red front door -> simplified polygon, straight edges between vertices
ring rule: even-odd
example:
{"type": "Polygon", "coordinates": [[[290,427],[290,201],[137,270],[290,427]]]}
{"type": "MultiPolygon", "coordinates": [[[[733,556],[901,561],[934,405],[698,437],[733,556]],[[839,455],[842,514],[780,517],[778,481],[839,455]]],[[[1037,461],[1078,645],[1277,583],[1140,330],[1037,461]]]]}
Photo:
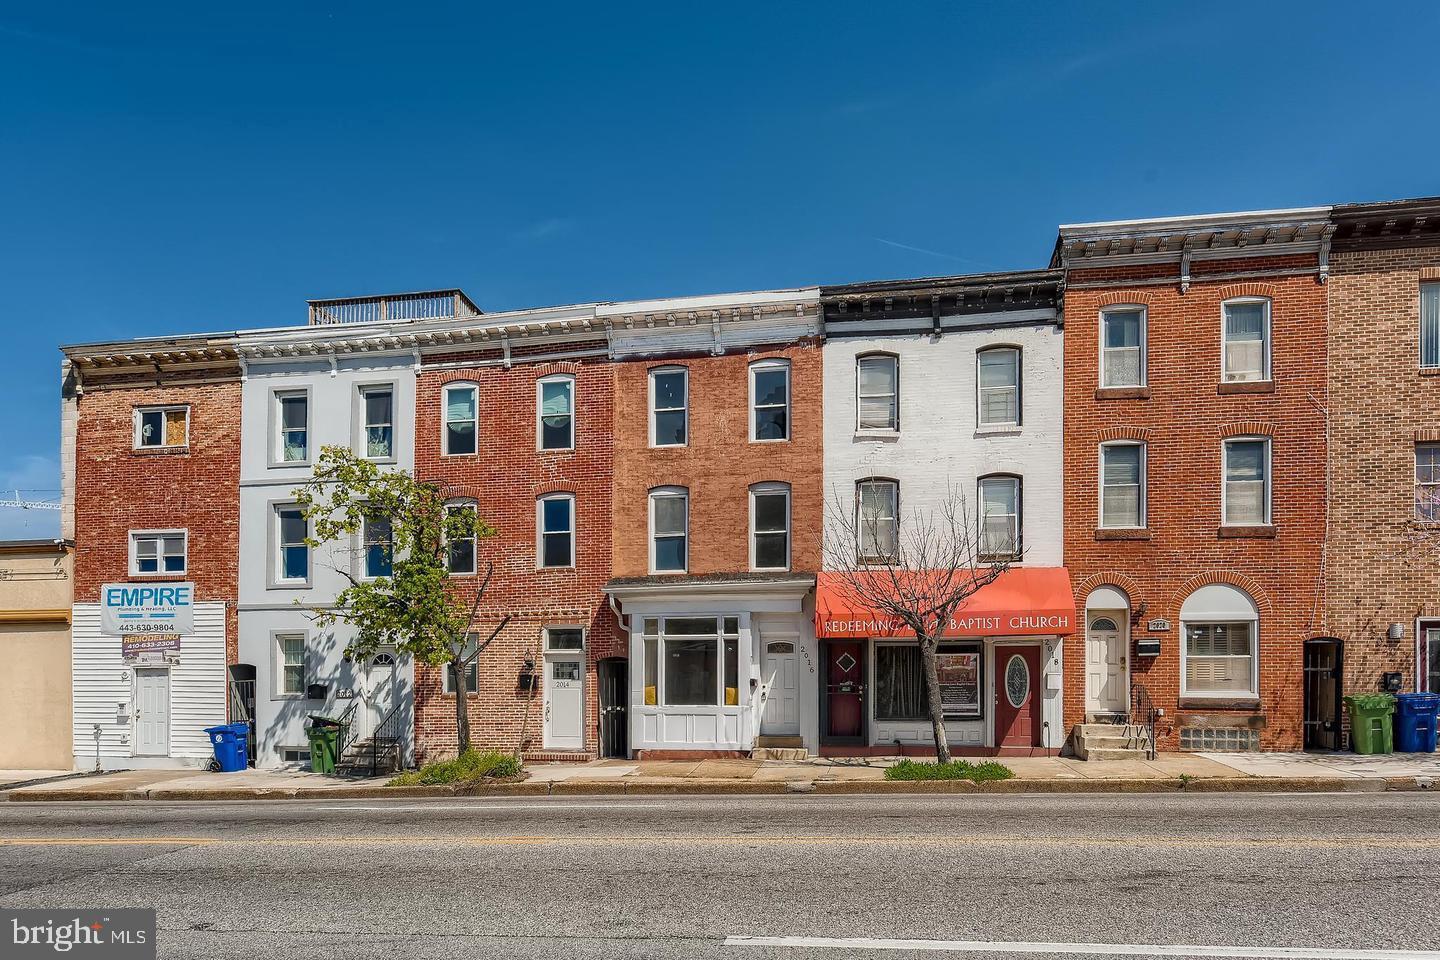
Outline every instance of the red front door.
{"type": "Polygon", "coordinates": [[[826,726],[825,735],[828,739],[861,741],[864,735],[864,641],[832,641],[826,644],[826,726]]]}
{"type": "Polygon", "coordinates": [[[1001,747],[1035,747],[1041,745],[1041,665],[1039,648],[1034,645],[996,645],[994,649],[995,679],[995,721],[997,745],[1001,747]]]}

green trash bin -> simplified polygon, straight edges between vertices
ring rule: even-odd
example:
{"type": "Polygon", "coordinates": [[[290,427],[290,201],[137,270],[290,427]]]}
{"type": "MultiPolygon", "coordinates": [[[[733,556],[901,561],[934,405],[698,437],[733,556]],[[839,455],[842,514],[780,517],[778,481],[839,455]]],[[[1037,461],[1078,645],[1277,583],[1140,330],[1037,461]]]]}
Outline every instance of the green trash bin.
{"type": "Polygon", "coordinates": [[[1362,754],[1390,754],[1393,748],[1393,715],[1396,703],[1395,697],[1385,693],[1374,693],[1349,696],[1344,698],[1349,714],[1353,751],[1362,754]]]}
{"type": "Polygon", "coordinates": [[[311,724],[307,728],[310,750],[310,767],[312,772],[330,774],[335,772],[343,726],[339,721],[331,718],[311,715],[311,724]]]}

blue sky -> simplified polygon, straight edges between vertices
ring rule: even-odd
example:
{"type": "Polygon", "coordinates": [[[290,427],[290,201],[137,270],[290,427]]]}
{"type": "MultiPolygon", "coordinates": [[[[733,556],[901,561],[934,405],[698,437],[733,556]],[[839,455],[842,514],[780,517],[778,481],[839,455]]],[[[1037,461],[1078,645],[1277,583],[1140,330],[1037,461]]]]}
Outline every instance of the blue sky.
{"type": "MultiPolygon", "coordinates": [[[[1323,3],[1088,4],[831,3],[681,4],[8,4],[0,22],[0,260],[8,347],[0,358],[11,413],[0,455],[0,490],[57,488],[59,343],[303,322],[305,298],[461,286],[485,309],[1042,266],[1058,223],[1440,194],[1439,78],[1434,44],[1440,9],[1428,2],[1387,8],[1368,24],[1347,5],[1323,3]]],[[[0,536],[49,536],[55,516],[0,509],[0,536]]]]}

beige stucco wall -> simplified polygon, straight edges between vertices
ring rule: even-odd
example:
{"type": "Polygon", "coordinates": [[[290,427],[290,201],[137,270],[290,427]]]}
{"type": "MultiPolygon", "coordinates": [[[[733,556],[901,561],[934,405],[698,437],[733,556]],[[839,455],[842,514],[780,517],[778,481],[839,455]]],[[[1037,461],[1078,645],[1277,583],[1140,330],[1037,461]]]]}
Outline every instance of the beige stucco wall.
{"type": "Polygon", "coordinates": [[[42,770],[69,769],[74,765],[71,750],[71,662],[69,618],[73,593],[71,554],[48,545],[21,549],[0,543],[0,662],[6,666],[0,672],[0,770],[42,770]]]}

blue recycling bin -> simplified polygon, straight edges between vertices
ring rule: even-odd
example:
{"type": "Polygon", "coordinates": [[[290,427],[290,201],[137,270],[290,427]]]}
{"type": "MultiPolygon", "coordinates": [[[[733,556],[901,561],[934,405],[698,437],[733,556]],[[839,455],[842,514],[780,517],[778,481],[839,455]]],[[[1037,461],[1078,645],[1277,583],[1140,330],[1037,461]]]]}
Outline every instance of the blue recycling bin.
{"type": "Polygon", "coordinates": [[[222,725],[206,728],[204,732],[210,736],[216,762],[221,772],[237,772],[245,770],[248,765],[247,745],[248,737],[248,723],[222,725]]]}
{"type": "Polygon", "coordinates": [[[1400,752],[1412,752],[1435,753],[1437,746],[1437,716],[1440,712],[1440,695],[1429,693],[1398,693],[1395,720],[1395,749],[1400,752]]]}

